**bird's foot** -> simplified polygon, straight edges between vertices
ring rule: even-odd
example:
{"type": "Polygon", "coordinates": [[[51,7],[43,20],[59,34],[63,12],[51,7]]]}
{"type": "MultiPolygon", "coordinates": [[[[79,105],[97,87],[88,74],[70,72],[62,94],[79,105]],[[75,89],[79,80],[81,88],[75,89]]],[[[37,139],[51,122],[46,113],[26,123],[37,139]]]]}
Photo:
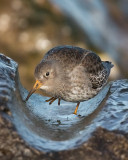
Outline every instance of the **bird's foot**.
{"type": "Polygon", "coordinates": [[[53,103],[57,98],[53,97],[45,101],[50,103],[49,104],[49,105],[53,103]]]}
{"type": "MultiPolygon", "coordinates": [[[[57,98],[53,97],[45,101],[50,103],[48,104],[51,105],[57,98]]],[[[62,99],[58,98],[58,104],[59,106],[60,104],[60,100],[62,99]]]]}

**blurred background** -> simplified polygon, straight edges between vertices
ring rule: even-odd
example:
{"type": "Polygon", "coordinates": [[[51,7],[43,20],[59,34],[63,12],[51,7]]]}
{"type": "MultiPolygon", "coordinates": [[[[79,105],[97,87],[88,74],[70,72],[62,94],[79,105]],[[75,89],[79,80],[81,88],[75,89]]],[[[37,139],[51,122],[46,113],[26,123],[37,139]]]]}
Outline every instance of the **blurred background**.
{"type": "Polygon", "coordinates": [[[95,52],[100,56],[102,60],[109,60],[113,62],[115,66],[112,70],[111,76],[111,80],[114,80],[124,78],[128,78],[128,11],[128,0],[110,0],[112,1],[104,0],[62,0],[64,1],[56,0],[0,0],[0,52],[3,53],[18,62],[19,66],[20,79],[25,88],[30,90],[34,83],[35,82],[33,73],[34,73],[35,66],[39,63],[45,53],[50,49],[55,46],[62,45],[70,45],[77,46],[91,50],[95,52]]]}

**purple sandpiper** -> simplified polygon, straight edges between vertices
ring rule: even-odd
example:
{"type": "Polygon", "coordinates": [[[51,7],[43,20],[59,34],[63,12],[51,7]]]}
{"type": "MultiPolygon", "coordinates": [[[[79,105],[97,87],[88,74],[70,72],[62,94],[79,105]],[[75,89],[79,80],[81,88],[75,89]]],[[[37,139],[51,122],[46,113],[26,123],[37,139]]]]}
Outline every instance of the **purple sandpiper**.
{"type": "Polygon", "coordinates": [[[103,87],[107,82],[110,72],[110,71],[113,66],[111,62],[107,61],[101,61],[100,57],[95,53],[91,51],[77,47],[71,46],[60,46],[53,48],[47,52],[41,62],[36,66],[34,75],[35,75],[36,82],[33,88],[29,93],[26,99],[26,102],[32,94],[38,89],[42,89],[45,93],[51,97],[49,100],[45,100],[51,104],[57,99],[58,99],[58,105],[60,105],[60,100],[64,100],[69,102],[73,102],[77,103],[77,105],[75,109],[74,114],[77,114],[77,112],[80,102],[88,100],[98,94],[98,93],[103,87]]]}

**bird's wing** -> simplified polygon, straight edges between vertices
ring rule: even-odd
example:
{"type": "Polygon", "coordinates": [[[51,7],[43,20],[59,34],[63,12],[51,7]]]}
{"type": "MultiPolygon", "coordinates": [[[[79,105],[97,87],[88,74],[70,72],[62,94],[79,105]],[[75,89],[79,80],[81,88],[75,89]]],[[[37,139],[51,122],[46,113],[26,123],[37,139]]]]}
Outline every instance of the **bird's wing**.
{"type": "Polygon", "coordinates": [[[108,75],[106,70],[102,63],[102,62],[99,56],[94,53],[95,52],[88,51],[88,54],[87,52],[81,61],[81,65],[85,68],[86,73],[87,73],[92,84],[92,88],[94,89],[101,88],[107,81],[108,75]]]}
{"type": "Polygon", "coordinates": [[[80,65],[82,65],[84,68],[86,73],[87,73],[92,84],[92,88],[96,89],[101,87],[106,83],[108,76],[107,72],[99,56],[94,53],[94,52],[77,47],[69,46],[60,46],[53,48],[47,52],[47,53],[44,57],[45,60],[53,60],[57,61],[61,63],[61,65],[65,71],[70,68],[70,70],[72,70],[76,67],[80,65]]]}
{"type": "Polygon", "coordinates": [[[69,65],[73,64],[71,65],[76,65],[80,63],[80,62],[83,57],[83,55],[86,50],[83,49],[78,47],[68,46],[60,46],[53,48],[47,52],[47,53],[44,57],[44,59],[49,60],[56,60],[62,62],[64,64],[69,65]]]}

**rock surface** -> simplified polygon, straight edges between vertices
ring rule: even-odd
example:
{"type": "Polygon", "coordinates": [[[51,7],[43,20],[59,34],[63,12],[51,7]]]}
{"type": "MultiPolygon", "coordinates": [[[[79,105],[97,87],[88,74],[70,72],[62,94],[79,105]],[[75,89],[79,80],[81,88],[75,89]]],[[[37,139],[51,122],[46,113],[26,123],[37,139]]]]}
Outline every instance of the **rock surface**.
{"type": "Polygon", "coordinates": [[[30,159],[34,160],[38,159],[45,160],[66,160],[64,159],[73,160],[79,160],[77,159],[84,160],[127,160],[128,158],[128,137],[125,135],[117,134],[119,133],[110,132],[104,129],[100,128],[98,128],[96,132],[94,132],[92,137],[90,138],[88,142],[85,143],[80,147],[79,148],[66,151],[56,152],[45,153],[37,150],[27,145],[19,136],[10,122],[4,119],[0,116],[0,145],[0,159],[3,160],[11,160],[9,159],[18,160],[30,160],[30,159]]]}
{"type": "Polygon", "coordinates": [[[128,113],[128,80],[121,80],[113,82],[107,85],[95,98],[88,102],[83,102],[79,110],[80,116],[72,115],[73,109],[75,105],[71,103],[62,102],[62,105],[58,107],[56,103],[52,106],[47,105],[44,101],[46,98],[36,94],[33,95],[29,102],[25,104],[24,99],[27,94],[27,90],[24,89],[20,83],[18,75],[18,66],[16,62],[1,54],[0,57],[0,160],[15,159],[39,159],[54,160],[58,159],[62,160],[66,159],[95,160],[119,160],[128,160],[128,125],[127,121],[128,113]],[[38,106],[41,102],[42,106],[38,106]],[[90,103],[92,107],[88,107],[90,103]]]}

